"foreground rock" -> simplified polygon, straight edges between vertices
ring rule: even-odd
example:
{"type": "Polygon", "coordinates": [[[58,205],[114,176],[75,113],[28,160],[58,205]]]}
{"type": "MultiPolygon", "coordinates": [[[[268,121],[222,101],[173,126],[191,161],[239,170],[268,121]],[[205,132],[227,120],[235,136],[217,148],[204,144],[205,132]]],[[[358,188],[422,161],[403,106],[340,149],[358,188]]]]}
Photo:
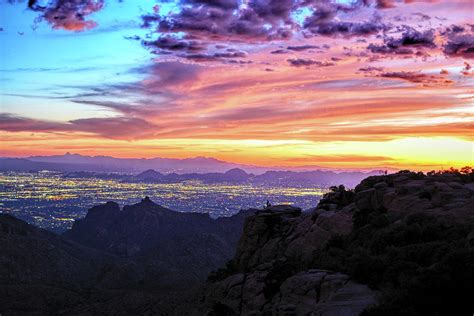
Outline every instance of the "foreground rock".
{"type": "Polygon", "coordinates": [[[313,255],[330,237],[338,232],[350,232],[350,214],[339,214],[328,219],[313,220],[313,214],[302,214],[301,209],[290,206],[278,205],[259,211],[253,216],[247,218],[235,257],[226,268],[216,272],[209,277],[209,282],[203,299],[204,303],[198,313],[208,313],[218,315],[224,311],[231,315],[311,315],[358,315],[367,307],[376,303],[376,293],[364,285],[351,281],[348,275],[319,269],[311,269],[310,264],[313,255]]]}
{"type": "MultiPolygon", "coordinates": [[[[211,274],[196,314],[221,315],[357,315],[378,305],[382,306],[375,315],[398,314],[392,309],[387,311],[387,293],[393,292],[393,281],[399,288],[398,296],[392,295],[392,301],[400,300],[398,310],[414,311],[424,303],[404,302],[411,291],[439,292],[419,299],[433,301],[434,310],[441,310],[451,304],[474,290],[471,285],[462,286],[456,279],[459,275],[472,276],[474,269],[474,238],[471,233],[474,228],[474,184],[468,176],[449,174],[426,175],[409,172],[401,172],[393,175],[368,177],[353,190],[348,191],[343,186],[335,187],[322,199],[317,207],[308,213],[301,213],[300,209],[289,206],[270,207],[247,218],[242,236],[235,257],[225,267],[211,274]],[[423,282],[411,285],[402,283],[405,274],[428,283],[441,277],[435,273],[444,273],[445,283],[440,282],[430,290],[423,290],[423,282]],[[414,257],[412,248],[429,251],[422,260],[414,257]],[[445,251],[447,258],[436,254],[436,247],[448,247],[453,253],[445,251]],[[446,297],[446,305],[433,297],[440,293],[446,297]],[[344,270],[351,275],[320,269],[325,267],[339,271],[344,270]],[[454,292],[446,289],[455,285],[459,288],[454,292]],[[449,256],[457,257],[460,262],[452,261],[449,256]]],[[[463,307],[467,308],[466,298],[463,307]]]]}

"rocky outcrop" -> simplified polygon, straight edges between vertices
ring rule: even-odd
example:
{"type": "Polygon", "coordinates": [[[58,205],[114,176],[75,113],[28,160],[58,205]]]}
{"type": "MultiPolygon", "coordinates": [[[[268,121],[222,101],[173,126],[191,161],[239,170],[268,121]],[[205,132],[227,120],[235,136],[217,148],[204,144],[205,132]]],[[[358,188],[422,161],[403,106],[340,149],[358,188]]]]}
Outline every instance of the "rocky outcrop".
{"type": "Polygon", "coordinates": [[[370,177],[364,180],[353,190],[347,190],[342,186],[331,188],[331,192],[325,195],[316,208],[304,213],[300,209],[289,206],[274,206],[258,212],[246,219],[243,235],[239,243],[235,257],[226,266],[210,275],[199,312],[204,314],[217,315],[357,315],[367,308],[377,304],[378,292],[355,281],[349,275],[321,269],[320,265],[327,253],[330,241],[334,243],[338,236],[349,236],[349,242],[357,243],[358,235],[351,236],[355,230],[364,229],[378,213],[383,215],[380,227],[401,222],[409,215],[422,213],[437,218],[444,217],[465,222],[474,219],[474,187],[472,182],[450,174],[426,175],[410,172],[402,172],[391,175],[370,177]]]}
{"type": "Polygon", "coordinates": [[[369,177],[362,181],[355,189],[354,204],[347,206],[351,211],[364,210],[383,210],[390,214],[402,217],[417,210],[423,211],[429,214],[442,217],[446,216],[458,218],[465,220],[474,216],[474,183],[465,181],[458,175],[449,173],[434,175],[427,175],[407,171],[391,175],[373,177],[369,177]]]}
{"type": "Polygon", "coordinates": [[[351,214],[344,212],[327,211],[316,217],[314,213],[302,213],[301,209],[285,205],[278,205],[258,211],[246,219],[244,231],[234,258],[227,267],[210,275],[208,284],[199,313],[207,313],[219,315],[224,309],[231,315],[311,315],[357,315],[367,307],[376,302],[376,293],[365,286],[352,281],[347,275],[319,269],[310,268],[312,260],[318,250],[336,233],[348,233],[351,229],[351,214]]]}
{"type": "MultiPolygon", "coordinates": [[[[273,284],[276,288],[272,291],[273,270],[267,266],[250,273],[238,273],[219,282],[213,283],[207,290],[208,294],[205,298],[208,309],[219,316],[219,310],[227,310],[229,314],[242,315],[358,315],[367,307],[376,303],[376,293],[365,285],[359,284],[350,280],[349,276],[344,274],[331,272],[326,270],[312,269],[298,272],[288,277],[281,282],[273,284]]],[[[199,312],[206,313],[204,309],[199,312]]]]}

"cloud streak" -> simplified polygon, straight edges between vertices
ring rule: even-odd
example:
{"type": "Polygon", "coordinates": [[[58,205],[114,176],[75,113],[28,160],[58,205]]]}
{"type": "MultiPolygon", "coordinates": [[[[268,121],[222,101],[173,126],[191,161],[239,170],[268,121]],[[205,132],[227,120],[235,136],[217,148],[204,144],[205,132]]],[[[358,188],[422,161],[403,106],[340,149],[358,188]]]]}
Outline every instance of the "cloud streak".
{"type": "Polygon", "coordinates": [[[6,113],[0,114],[0,130],[10,132],[31,132],[48,133],[77,132],[86,133],[113,139],[139,139],[152,137],[158,130],[158,126],[150,123],[142,119],[121,117],[113,118],[93,118],[72,120],[66,123],[60,122],[46,121],[29,118],[21,117],[6,113]]]}

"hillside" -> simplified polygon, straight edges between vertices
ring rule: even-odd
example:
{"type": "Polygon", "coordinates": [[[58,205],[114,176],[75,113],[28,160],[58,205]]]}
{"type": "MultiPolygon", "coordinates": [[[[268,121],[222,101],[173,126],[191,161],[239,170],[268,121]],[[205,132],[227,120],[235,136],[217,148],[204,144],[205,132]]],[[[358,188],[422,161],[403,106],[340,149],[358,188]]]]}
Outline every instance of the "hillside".
{"type": "Polygon", "coordinates": [[[0,214],[0,246],[1,250],[0,259],[0,313],[7,315],[35,311],[39,314],[47,314],[53,310],[58,311],[74,305],[84,303],[86,297],[80,293],[84,288],[88,288],[97,283],[97,278],[108,279],[107,273],[101,273],[100,267],[113,260],[113,257],[77,244],[60,236],[32,226],[11,216],[0,214]]]}
{"type": "Polygon", "coordinates": [[[244,219],[248,212],[244,211],[232,217],[213,220],[206,214],[180,213],[161,207],[146,198],[140,203],[120,209],[116,203],[111,202],[91,208],[84,219],[75,222],[72,230],[61,236],[30,225],[9,215],[0,214],[0,309],[1,315],[43,315],[60,314],[69,315],[94,313],[113,315],[130,315],[170,313],[175,305],[182,305],[186,300],[186,294],[192,287],[201,284],[212,269],[216,269],[231,258],[241,233],[244,219]]]}
{"type": "Polygon", "coordinates": [[[226,266],[210,275],[205,293],[196,314],[257,315],[357,315],[363,311],[367,315],[451,315],[454,308],[459,315],[472,313],[474,304],[470,296],[474,293],[474,185],[472,176],[451,173],[426,175],[409,172],[402,172],[392,175],[370,177],[362,181],[352,192],[342,187],[334,187],[311,213],[306,214],[293,207],[271,207],[248,218],[235,256],[226,266]]]}
{"type": "Polygon", "coordinates": [[[132,259],[140,263],[144,267],[143,274],[144,285],[151,288],[186,287],[192,284],[205,279],[208,273],[222,265],[231,258],[241,233],[244,219],[249,213],[244,211],[230,218],[211,219],[207,214],[191,213],[181,213],[159,206],[146,197],[140,203],[125,206],[122,210],[114,201],[91,208],[85,218],[75,222],[71,230],[67,231],[64,236],[83,245],[132,259]]]}

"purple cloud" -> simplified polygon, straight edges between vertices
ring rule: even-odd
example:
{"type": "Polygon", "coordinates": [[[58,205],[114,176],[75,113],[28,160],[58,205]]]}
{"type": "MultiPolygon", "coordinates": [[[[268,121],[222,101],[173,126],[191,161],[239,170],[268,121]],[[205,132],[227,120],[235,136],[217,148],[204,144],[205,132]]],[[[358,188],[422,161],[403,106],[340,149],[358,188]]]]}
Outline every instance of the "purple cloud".
{"type": "Polygon", "coordinates": [[[388,37],[384,39],[384,44],[382,45],[371,44],[366,48],[373,53],[380,54],[410,55],[416,53],[422,53],[424,49],[429,49],[436,48],[434,32],[430,30],[423,32],[418,31],[414,29],[406,27],[405,33],[404,31],[399,38],[388,37]],[[417,51],[413,50],[416,49],[417,51]]]}
{"type": "Polygon", "coordinates": [[[413,71],[398,71],[396,72],[389,72],[383,73],[379,75],[380,77],[389,78],[399,79],[414,83],[419,83],[425,86],[441,86],[451,84],[453,83],[453,81],[445,78],[444,74],[427,74],[419,72],[413,71]]]}
{"type": "Polygon", "coordinates": [[[165,50],[176,51],[187,51],[194,52],[201,51],[205,49],[198,41],[192,41],[194,40],[188,41],[180,40],[171,36],[163,36],[156,40],[152,41],[142,41],[143,45],[152,48],[157,48],[165,50]]]}
{"type": "Polygon", "coordinates": [[[454,57],[461,57],[470,59],[474,59],[474,34],[460,34],[462,35],[454,34],[450,34],[447,42],[444,46],[444,52],[447,56],[454,57]]]}
{"type": "Polygon", "coordinates": [[[138,118],[119,117],[109,118],[93,118],[72,120],[67,122],[52,122],[16,116],[5,113],[0,113],[0,130],[12,132],[80,132],[89,133],[108,138],[115,139],[131,139],[153,137],[158,131],[158,126],[142,119],[138,118]]]}
{"type": "Polygon", "coordinates": [[[278,50],[271,51],[271,54],[285,54],[290,53],[286,50],[282,49],[278,49],[278,50]]]}
{"type": "Polygon", "coordinates": [[[299,46],[288,46],[287,48],[288,50],[297,51],[303,51],[311,49],[317,49],[321,48],[319,46],[311,45],[301,45],[299,46]]]}
{"type": "MultiPolygon", "coordinates": [[[[188,0],[183,2],[179,12],[166,15],[162,15],[157,9],[155,13],[144,15],[142,18],[144,27],[149,29],[158,36],[157,40],[143,42],[148,47],[157,47],[165,51],[173,53],[177,56],[200,61],[208,61],[225,58],[225,55],[219,57],[215,49],[226,44],[238,42],[251,43],[259,43],[267,41],[288,39],[297,33],[306,32],[305,35],[342,36],[347,37],[372,35],[388,28],[378,21],[358,22],[360,23],[335,21],[338,12],[349,12],[365,5],[363,0],[347,4],[342,4],[329,0],[316,1],[298,0],[251,0],[243,4],[236,0],[188,0]],[[314,13],[303,21],[296,19],[294,14],[303,8],[310,10],[314,13]],[[189,54],[190,48],[200,52],[189,54]]],[[[301,51],[319,47],[311,45],[287,46],[289,51],[301,51]]],[[[285,53],[280,49],[272,52],[274,54],[285,53]]]]}
{"type": "Polygon", "coordinates": [[[291,66],[298,67],[311,66],[324,67],[333,66],[336,64],[332,62],[322,61],[317,61],[310,59],[294,58],[296,59],[288,59],[287,61],[291,66]]]}
{"type": "Polygon", "coordinates": [[[44,20],[48,22],[54,29],[61,29],[78,32],[93,28],[97,25],[94,21],[86,19],[88,15],[101,10],[104,6],[104,0],[58,0],[46,2],[46,3],[35,0],[28,0],[28,8],[37,12],[41,12],[41,15],[35,20],[38,22],[44,20]]]}
{"type": "Polygon", "coordinates": [[[380,22],[374,21],[368,21],[359,23],[353,22],[328,22],[313,24],[305,22],[305,26],[311,33],[324,36],[336,37],[337,36],[349,37],[360,36],[367,36],[375,34],[388,28],[380,22]]]}

